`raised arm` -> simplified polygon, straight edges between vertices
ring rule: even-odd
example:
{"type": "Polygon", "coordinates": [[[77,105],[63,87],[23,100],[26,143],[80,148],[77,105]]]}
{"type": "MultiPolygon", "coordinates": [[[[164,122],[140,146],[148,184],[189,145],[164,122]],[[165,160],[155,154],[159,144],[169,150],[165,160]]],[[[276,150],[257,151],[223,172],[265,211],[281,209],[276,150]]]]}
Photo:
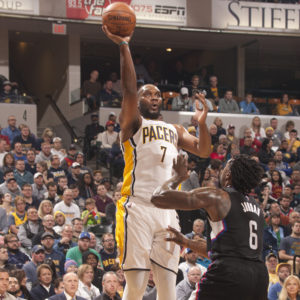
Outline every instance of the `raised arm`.
{"type": "Polygon", "coordinates": [[[121,114],[120,115],[120,125],[122,130],[121,139],[122,142],[133,136],[141,124],[141,117],[138,108],[138,99],[137,90],[136,75],[134,66],[131,55],[130,49],[128,44],[132,36],[124,37],[117,36],[110,33],[106,26],[102,26],[103,30],[107,37],[110,39],[120,47],[120,68],[122,88],[123,97],[121,114]]]}
{"type": "Polygon", "coordinates": [[[196,100],[196,112],[194,118],[198,121],[199,131],[199,138],[197,138],[192,135],[190,135],[182,125],[175,125],[178,135],[178,146],[183,149],[198,156],[202,158],[208,158],[211,152],[211,140],[206,123],[206,119],[208,111],[208,106],[205,100],[205,96],[202,94],[197,94],[195,95],[198,100],[196,100]],[[199,100],[202,104],[203,108],[202,111],[199,106],[199,100]]]}
{"type": "Polygon", "coordinates": [[[179,155],[176,163],[174,160],[173,164],[174,176],[160,187],[158,187],[152,195],[151,202],[157,207],[165,209],[192,210],[203,208],[207,211],[212,221],[218,221],[224,218],[227,214],[230,208],[231,202],[228,193],[221,189],[210,187],[198,188],[188,192],[174,190],[180,183],[186,179],[188,175],[185,158],[179,155]]]}

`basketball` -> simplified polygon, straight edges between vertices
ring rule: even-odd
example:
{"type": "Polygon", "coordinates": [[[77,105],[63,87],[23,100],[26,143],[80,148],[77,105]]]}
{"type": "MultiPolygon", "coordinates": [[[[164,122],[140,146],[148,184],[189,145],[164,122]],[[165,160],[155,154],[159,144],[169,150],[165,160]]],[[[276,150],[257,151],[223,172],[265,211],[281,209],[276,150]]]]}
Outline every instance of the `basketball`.
{"type": "Polygon", "coordinates": [[[116,2],[111,4],[103,11],[102,18],[102,24],[107,26],[108,30],[113,34],[123,37],[128,36],[132,33],[135,27],[136,22],[136,18],[135,14],[133,10],[130,6],[125,3],[121,2],[116,2]]]}

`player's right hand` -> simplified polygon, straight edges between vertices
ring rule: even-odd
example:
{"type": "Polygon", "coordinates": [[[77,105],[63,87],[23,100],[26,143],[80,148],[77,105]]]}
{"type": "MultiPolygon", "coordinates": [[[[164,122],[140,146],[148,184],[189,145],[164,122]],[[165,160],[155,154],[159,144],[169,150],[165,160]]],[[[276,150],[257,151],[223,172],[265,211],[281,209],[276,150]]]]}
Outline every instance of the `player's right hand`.
{"type": "Polygon", "coordinates": [[[166,241],[170,241],[175,243],[181,246],[185,247],[184,242],[185,238],[183,234],[178,231],[174,228],[170,226],[168,226],[167,231],[170,232],[170,237],[165,238],[166,241]]]}
{"type": "Polygon", "coordinates": [[[129,41],[130,41],[133,34],[133,31],[130,36],[124,37],[123,37],[116,35],[112,34],[108,29],[106,25],[103,25],[102,28],[103,31],[108,38],[112,40],[112,41],[118,45],[120,45],[120,43],[124,41],[125,42],[129,43],[129,41]]]}

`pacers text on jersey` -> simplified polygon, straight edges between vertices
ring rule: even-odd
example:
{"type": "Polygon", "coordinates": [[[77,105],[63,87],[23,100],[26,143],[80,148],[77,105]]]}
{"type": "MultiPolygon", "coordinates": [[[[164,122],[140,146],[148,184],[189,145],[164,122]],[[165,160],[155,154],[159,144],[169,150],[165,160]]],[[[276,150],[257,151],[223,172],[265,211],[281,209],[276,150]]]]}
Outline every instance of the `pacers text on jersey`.
{"type": "Polygon", "coordinates": [[[143,136],[143,145],[147,142],[151,142],[153,140],[163,140],[165,141],[174,144],[177,148],[177,143],[178,137],[177,132],[175,132],[169,128],[159,125],[153,125],[149,126],[146,126],[142,128],[143,136]]]}

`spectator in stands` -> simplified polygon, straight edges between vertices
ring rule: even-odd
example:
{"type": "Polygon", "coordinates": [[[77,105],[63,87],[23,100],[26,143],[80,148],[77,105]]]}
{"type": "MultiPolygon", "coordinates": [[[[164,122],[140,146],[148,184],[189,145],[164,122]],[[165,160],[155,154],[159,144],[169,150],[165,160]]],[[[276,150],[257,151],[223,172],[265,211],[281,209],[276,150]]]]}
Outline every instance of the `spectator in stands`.
{"type": "Polygon", "coordinates": [[[270,217],[269,222],[269,226],[268,226],[264,228],[263,239],[263,259],[265,259],[269,253],[273,253],[276,255],[278,255],[279,246],[282,239],[286,236],[286,232],[284,227],[280,225],[280,214],[271,214],[270,217]]]}
{"type": "Polygon", "coordinates": [[[93,70],[90,74],[90,79],[84,81],[83,86],[81,92],[81,97],[85,99],[86,99],[90,111],[97,109],[96,96],[101,89],[101,85],[99,81],[98,80],[99,76],[99,72],[97,70],[93,70]]]}
{"type": "Polygon", "coordinates": [[[267,139],[271,139],[273,143],[273,147],[279,148],[278,147],[280,146],[281,142],[279,139],[274,136],[274,129],[270,126],[265,129],[265,134],[267,139]]]}
{"type": "Polygon", "coordinates": [[[290,168],[289,164],[283,161],[283,155],[281,151],[279,150],[277,150],[274,155],[274,159],[276,163],[276,169],[280,171],[282,171],[288,176],[290,176],[292,172],[292,168],[290,168]]]}
{"type": "Polygon", "coordinates": [[[108,271],[112,268],[110,267],[116,263],[117,254],[117,250],[115,246],[115,242],[114,235],[111,233],[105,233],[102,237],[102,244],[103,248],[100,251],[100,255],[103,266],[105,271],[108,271]]]}
{"type": "Polygon", "coordinates": [[[120,125],[117,120],[117,116],[115,112],[110,112],[108,117],[108,121],[110,121],[114,122],[114,131],[119,132],[120,132],[121,128],[120,130],[120,125]]]}
{"type": "Polygon", "coordinates": [[[0,246],[0,269],[5,268],[3,269],[10,270],[17,268],[13,265],[8,264],[8,251],[5,245],[3,244],[1,245],[0,246]]]}
{"type": "Polygon", "coordinates": [[[41,149],[40,153],[36,156],[35,162],[37,163],[43,161],[45,161],[49,166],[50,164],[51,158],[52,156],[51,151],[51,147],[50,143],[46,142],[43,142],[41,145],[41,149]]]}
{"type": "Polygon", "coordinates": [[[16,99],[16,95],[13,90],[12,88],[12,84],[11,82],[7,80],[8,81],[4,81],[2,85],[3,89],[1,92],[0,96],[1,98],[1,102],[10,103],[15,103],[16,99]]]}
{"type": "Polygon", "coordinates": [[[211,100],[215,106],[218,106],[220,97],[223,93],[218,86],[218,80],[217,76],[213,75],[209,77],[209,85],[210,85],[207,92],[207,98],[211,100]]]}
{"type": "Polygon", "coordinates": [[[269,188],[270,186],[271,196],[276,199],[277,199],[281,197],[284,186],[282,178],[280,172],[276,170],[275,170],[271,172],[271,180],[268,184],[269,188]]]}
{"type": "Polygon", "coordinates": [[[32,185],[32,196],[35,197],[40,203],[44,198],[45,200],[44,195],[47,191],[47,187],[46,186],[44,183],[43,177],[42,173],[36,172],[38,173],[35,173],[33,177],[34,177],[34,182],[32,185]]]}
{"type": "Polygon", "coordinates": [[[274,152],[272,149],[273,144],[272,140],[265,138],[263,141],[262,146],[258,154],[259,158],[261,164],[267,165],[269,160],[274,157],[274,152]]]}
{"type": "Polygon", "coordinates": [[[109,271],[110,272],[105,273],[103,277],[103,281],[102,283],[103,289],[103,293],[94,300],[103,300],[108,299],[117,300],[121,300],[121,298],[117,291],[118,285],[118,279],[117,275],[113,272],[109,271]]]}
{"type": "Polygon", "coordinates": [[[30,260],[28,256],[19,250],[20,247],[18,238],[15,234],[11,233],[4,236],[4,242],[7,248],[8,252],[8,264],[15,265],[16,268],[21,269],[25,263],[29,262],[30,260]]]}
{"type": "Polygon", "coordinates": [[[10,232],[15,234],[17,235],[18,234],[19,226],[20,226],[27,221],[27,212],[25,211],[26,203],[24,199],[20,196],[17,196],[15,199],[15,212],[11,212],[8,218],[8,224],[10,232]]]}
{"type": "Polygon", "coordinates": [[[96,207],[96,203],[95,199],[91,198],[87,198],[85,204],[86,210],[83,211],[81,216],[84,225],[93,225],[100,224],[101,220],[101,217],[96,207]]]}
{"type": "Polygon", "coordinates": [[[287,139],[288,145],[287,151],[291,151],[289,152],[296,154],[297,152],[297,150],[300,146],[300,141],[298,137],[298,131],[296,129],[292,129],[289,133],[289,138],[288,141],[287,139]]]}
{"type": "Polygon", "coordinates": [[[79,278],[79,282],[78,289],[76,293],[76,296],[80,296],[86,299],[87,300],[93,300],[100,295],[100,292],[98,288],[92,284],[92,283],[94,276],[94,271],[92,266],[87,264],[82,264],[78,269],[77,273],[79,278]]]}
{"type": "Polygon", "coordinates": [[[276,268],[278,264],[278,256],[272,252],[270,252],[266,257],[265,261],[269,276],[269,288],[274,284],[278,282],[279,280],[278,276],[276,272],[276,268]]]}
{"type": "Polygon", "coordinates": [[[20,159],[22,159],[22,160],[26,161],[26,155],[24,155],[22,147],[22,144],[20,142],[16,142],[14,145],[13,151],[14,155],[14,160],[16,161],[20,159]]]}
{"type": "Polygon", "coordinates": [[[27,221],[22,224],[19,229],[18,233],[18,237],[22,247],[27,248],[31,248],[32,246],[32,241],[35,235],[36,235],[41,231],[43,227],[39,218],[38,215],[37,209],[34,207],[29,207],[27,211],[27,221]]]}
{"type": "MultiPolygon", "coordinates": [[[[73,194],[71,189],[66,189],[63,194],[63,201],[60,202],[56,204],[54,208],[54,212],[59,211],[63,212],[65,214],[66,218],[66,224],[71,224],[72,219],[76,218],[80,218],[80,211],[78,205],[72,203],[73,199],[73,194]]],[[[86,175],[89,173],[85,174],[86,175]]]]}
{"type": "Polygon", "coordinates": [[[48,264],[41,264],[37,269],[37,274],[38,282],[39,282],[36,286],[32,288],[30,293],[33,300],[44,300],[54,295],[55,295],[54,286],[52,283],[53,272],[51,268],[48,264]]]}
{"type": "Polygon", "coordinates": [[[55,242],[54,249],[58,251],[64,255],[65,256],[68,250],[78,245],[76,243],[72,241],[73,233],[73,226],[70,224],[65,224],[62,228],[61,234],[61,238],[56,239],[55,242]]]}
{"type": "Polygon", "coordinates": [[[298,277],[294,275],[289,275],[291,276],[287,277],[283,284],[283,286],[278,299],[282,300],[296,299],[296,300],[300,298],[299,293],[300,295],[300,282],[299,277],[298,277]]]}
{"type": "Polygon", "coordinates": [[[16,197],[21,195],[21,190],[13,176],[13,172],[8,172],[5,177],[6,177],[5,181],[1,187],[1,191],[4,196],[7,192],[8,193],[12,196],[12,200],[14,201],[16,197]]]}
{"type": "Polygon", "coordinates": [[[20,290],[20,286],[19,282],[17,278],[10,275],[9,278],[8,293],[19,299],[20,299],[22,295],[22,291],[20,290]]]}
{"type": "Polygon", "coordinates": [[[50,144],[52,144],[52,141],[54,134],[53,130],[50,128],[45,128],[42,134],[42,136],[41,138],[36,140],[37,150],[41,151],[41,147],[43,143],[50,144]]]}
{"type": "Polygon", "coordinates": [[[138,79],[143,79],[145,83],[153,83],[153,79],[150,76],[146,68],[142,62],[142,58],[141,55],[137,54],[133,57],[133,58],[135,70],[137,78],[138,79]]]}
{"type": "Polygon", "coordinates": [[[189,93],[188,88],[184,87],[183,86],[180,90],[180,92],[179,96],[174,97],[172,101],[172,110],[175,111],[179,111],[183,110],[187,111],[191,110],[189,109],[192,105],[192,101],[189,97],[189,93]]]}
{"type": "Polygon", "coordinates": [[[214,124],[213,124],[209,126],[209,131],[211,138],[211,144],[213,145],[217,143],[218,143],[217,128],[218,127],[214,124]]]}
{"type": "MultiPolygon", "coordinates": [[[[292,207],[296,207],[297,206],[300,204],[300,185],[299,183],[295,183],[293,186],[293,195],[292,193],[293,200],[291,204],[292,207]]],[[[299,210],[299,209],[300,208],[296,209],[299,210]]]]}
{"type": "Polygon", "coordinates": [[[25,170],[30,172],[33,176],[37,171],[36,168],[35,157],[36,159],[35,150],[33,149],[31,149],[27,151],[26,155],[25,170]]]}
{"type": "Polygon", "coordinates": [[[84,143],[83,152],[86,153],[87,157],[88,160],[92,158],[96,149],[96,143],[97,135],[105,130],[104,127],[99,124],[99,120],[98,113],[92,113],[91,116],[91,124],[85,126],[85,132],[84,143]]]}
{"type": "Polygon", "coordinates": [[[107,204],[106,208],[105,209],[105,213],[107,221],[111,223],[113,228],[113,233],[114,231],[116,219],[116,204],[118,200],[122,198],[122,196],[120,190],[121,189],[116,188],[113,194],[113,199],[112,197],[113,203],[107,204]]]}
{"type": "Polygon", "coordinates": [[[202,276],[201,269],[200,271],[199,267],[195,266],[196,267],[192,267],[188,270],[187,277],[187,278],[181,281],[176,287],[176,300],[183,300],[188,299],[195,288],[197,283],[201,281],[200,280],[202,276]]]}
{"type": "Polygon", "coordinates": [[[210,154],[210,158],[213,159],[218,159],[222,161],[224,161],[225,156],[226,152],[226,151],[223,146],[223,144],[219,143],[215,143],[213,147],[212,153],[210,154]]]}
{"type": "Polygon", "coordinates": [[[36,245],[32,248],[31,253],[31,257],[32,255],[31,261],[26,264],[23,266],[23,270],[25,271],[27,279],[27,285],[31,288],[35,286],[38,282],[37,270],[38,266],[44,262],[45,258],[45,250],[43,246],[39,245],[36,245]]]}
{"type": "MultiPolygon", "coordinates": [[[[0,207],[0,234],[5,234],[9,231],[8,230],[7,213],[5,208],[4,207],[0,207]]],[[[0,195],[0,199],[4,199],[3,194],[1,197],[0,195]]]]}
{"type": "Polygon", "coordinates": [[[121,97],[122,95],[121,80],[120,80],[117,72],[111,72],[110,75],[110,79],[112,82],[112,86],[113,90],[115,90],[121,97]]]}
{"type": "Polygon", "coordinates": [[[107,190],[103,184],[100,184],[97,188],[97,195],[94,196],[93,198],[94,198],[96,202],[96,206],[101,216],[105,216],[105,209],[108,204],[113,202],[111,198],[107,196],[107,190]]]}
{"type": "Polygon", "coordinates": [[[283,116],[292,116],[293,114],[293,110],[292,106],[288,103],[289,101],[289,97],[287,93],[283,94],[281,99],[281,103],[278,103],[276,108],[277,112],[278,115],[283,116]]]}
{"type": "Polygon", "coordinates": [[[8,271],[4,269],[0,269],[0,280],[1,284],[0,285],[0,295],[1,299],[10,300],[16,300],[16,298],[8,292],[9,284],[9,275],[8,271]]]}
{"type": "Polygon", "coordinates": [[[180,84],[184,85],[184,83],[186,83],[188,79],[188,75],[187,74],[184,70],[182,61],[178,60],[177,60],[173,66],[173,70],[170,72],[168,72],[168,79],[171,84],[179,85],[180,84]]]}
{"type": "MultiPolygon", "coordinates": [[[[279,250],[279,258],[284,261],[287,262],[292,263],[294,256],[298,253],[293,249],[297,249],[297,246],[300,242],[300,222],[296,221],[293,226],[292,229],[292,234],[282,239],[279,250]]],[[[299,265],[299,264],[297,260],[296,268],[298,271],[299,265]]]]}
{"type": "Polygon", "coordinates": [[[0,138],[0,168],[4,167],[3,166],[3,162],[4,158],[7,153],[5,150],[6,142],[5,140],[0,138]]]}
{"type": "Polygon", "coordinates": [[[55,224],[53,215],[48,214],[50,215],[45,215],[42,219],[42,225],[39,231],[36,235],[35,234],[32,241],[32,245],[36,245],[41,244],[42,238],[45,232],[46,233],[50,233],[55,239],[59,239],[60,237],[54,230],[53,228],[55,224]]]}
{"type": "Polygon", "coordinates": [[[282,286],[285,280],[291,273],[291,265],[286,263],[281,263],[277,265],[276,270],[277,275],[278,273],[279,282],[276,283],[272,285],[269,289],[268,296],[268,300],[277,300],[282,288],[282,286]]]}
{"type": "Polygon", "coordinates": [[[61,167],[60,166],[60,160],[58,155],[51,155],[50,159],[51,165],[51,166],[48,170],[48,179],[51,178],[53,178],[55,182],[58,182],[58,178],[67,176],[67,171],[61,167]]]}
{"type": "Polygon", "coordinates": [[[289,216],[292,211],[293,213],[293,208],[290,207],[291,201],[291,196],[284,194],[283,193],[279,199],[278,197],[278,201],[280,204],[281,213],[287,216],[289,216]]]}
{"type": "Polygon", "coordinates": [[[33,206],[37,208],[39,207],[40,203],[37,199],[37,198],[32,195],[32,188],[31,184],[27,183],[24,183],[22,187],[22,196],[26,203],[26,209],[27,211],[28,207],[33,206]]]}
{"type": "Polygon", "coordinates": [[[84,210],[85,206],[85,199],[79,195],[80,193],[79,188],[77,184],[73,184],[68,187],[72,190],[73,196],[73,201],[79,206],[80,210],[81,213],[84,210]]]}
{"type": "Polygon", "coordinates": [[[277,129],[278,127],[278,119],[274,117],[270,119],[270,125],[273,129],[274,131],[273,136],[280,141],[282,141],[283,137],[283,135],[281,131],[277,129]]]}
{"type": "Polygon", "coordinates": [[[49,215],[53,215],[53,206],[51,202],[52,201],[47,200],[43,200],[40,204],[39,206],[38,213],[39,218],[43,219],[45,217],[43,216],[49,215]]]}
{"type": "Polygon", "coordinates": [[[245,98],[246,99],[240,102],[240,107],[241,113],[246,114],[259,114],[259,111],[255,104],[253,102],[253,97],[252,93],[247,93],[245,98]]]}
{"type": "Polygon", "coordinates": [[[93,173],[94,183],[96,187],[100,184],[101,184],[102,178],[103,180],[103,176],[101,170],[94,170],[93,173]]]}
{"type": "Polygon", "coordinates": [[[284,134],[284,139],[286,139],[286,140],[290,138],[290,134],[289,134],[291,130],[295,129],[295,125],[294,121],[290,120],[288,120],[285,125],[285,128],[286,132],[284,134]]]}
{"type": "Polygon", "coordinates": [[[68,155],[65,157],[61,163],[61,167],[66,171],[71,167],[72,163],[75,162],[75,156],[77,152],[76,145],[74,144],[70,144],[68,151],[68,155]]]}
{"type": "Polygon", "coordinates": [[[8,118],[7,123],[8,121],[8,127],[2,129],[1,132],[2,135],[8,136],[10,143],[12,143],[15,137],[21,134],[20,133],[19,129],[16,126],[16,117],[14,115],[10,115],[8,118]]]}
{"type": "Polygon", "coordinates": [[[286,176],[284,172],[280,170],[277,169],[276,166],[276,162],[274,158],[270,158],[272,159],[269,159],[267,166],[268,171],[265,172],[266,176],[267,174],[268,181],[271,181],[271,175],[274,170],[279,171],[282,178],[283,182],[287,181],[286,180],[286,176]]]}
{"type": "Polygon", "coordinates": [[[12,153],[9,152],[4,155],[2,168],[1,169],[1,170],[3,174],[6,170],[10,169],[10,170],[14,169],[15,163],[14,157],[12,153]]]}
{"type": "Polygon", "coordinates": [[[21,131],[20,135],[16,136],[13,141],[12,143],[12,147],[13,147],[15,143],[20,142],[22,146],[22,149],[23,153],[26,153],[26,151],[32,148],[36,149],[36,141],[33,135],[32,135],[28,126],[24,124],[22,124],[19,126],[21,131]]]}
{"type": "Polygon", "coordinates": [[[44,195],[44,199],[49,200],[52,204],[53,205],[61,200],[59,196],[57,194],[57,184],[54,182],[49,182],[47,185],[47,191],[44,195]]]}
{"type": "Polygon", "coordinates": [[[255,138],[259,140],[263,140],[266,137],[264,128],[261,125],[261,119],[257,116],[256,116],[252,119],[251,128],[251,134],[253,139],[255,138]]]}
{"type": "Polygon", "coordinates": [[[92,170],[84,164],[84,154],[81,152],[77,152],[75,156],[75,162],[79,164],[80,166],[80,174],[83,174],[88,173],[92,174],[92,170]]]}
{"type": "Polygon", "coordinates": [[[225,97],[221,99],[220,98],[218,111],[222,113],[239,113],[240,111],[237,103],[233,98],[233,91],[231,90],[226,90],[224,96],[225,97]]]}
{"type": "Polygon", "coordinates": [[[65,273],[69,273],[72,272],[77,274],[78,269],[78,265],[77,264],[74,260],[68,259],[65,261],[64,268],[65,273]]]}
{"type": "Polygon", "coordinates": [[[79,191],[79,195],[84,199],[91,198],[95,196],[96,192],[96,188],[93,181],[92,175],[89,173],[85,173],[80,179],[79,184],[78,182],[79,191]]]}
{"type": "Polygon", "coordinates": [[[48,260],[52,261],[55,266],[55,272],[58,276],[62,276],[64,274],[64,270],[65,256],[61,253],[53,249],[55,237],[54,236],[51,232],[44,232],[42,236],[41,237],[41,244],[44,246],[45,250],[45,256],[48,260]]]}
{"type": "Polygon", "coordinates": [[[101,261],[100,258],[99,254],[93,249],[89,248],[90,240],[90,234],[87,232],[82,232],[79,237],[78,244],[79,245],[68,250],[66,257],[66,259],[72,259],[77,262],[78,266],[82,265],[82,256],[84,252],[88,250],[93,253],[97,256],[99,261],[101,261]]]}
{"type": "Polygon", "coordinates": [[[239,140],[236,136],[235,138],[235,125],[231,124],[230,123],[227,127],[227,134],[226,136],[229,143],[233,143],[234,144],[239,145],[239,140]]]}
{"type": "Polygon", "coordinates": [[[66,155],[66,150],[62,148],[62,139],[59,137],[54,137],[53,140],[53,148],[51,150],[51,154],[54,155],[58,155],[61,162],[64,158],[65,158],[67,154],[66,155]]]}
{"type": "Polygon", "coordinates": [[[226,130],[222,127],[223,125],[222,119],[218,117],[216,117],[213,122],[217,127],[217,136],[219,137],[221,135],[226,135],[226,130]]]}
{"type": "Polygon", "coordinates": [[[45,184],[48,184],[48,182],[53,181],[53,178],[49,178],[49,181],[48,178],[48,168],[47,163],[42,161],[43,162],[40,162],[36,164],[36,168],[37,172],[41,173],[43,175],[43,179],[45,184]]]}
{"type": "Polygon", "coordinates": [[[57,189],[57,195],[61,198],[64,192],[68,187],[68,181],[66,176],[60,176],[59,178],[58,176],[57,189]]]}
{"type": "Polygon", "coordinates": [[[73,185],[79,182],[80,176],[80,164],[78,162],[73,162],[70,169],[72,171],[68,173],[67,177],[68,181],[68,186],[73,185]]]}
{"type": "Polygon", "coordinates": [[[78,241],[79,236],[83,230],[83,220],[82,222],[81,218],[75,218],[72,220],[73,230],[73,235],[72,240],[77,243],[78,241]]]}
{"type": "Polygon", "coordinates": [[[17,184],[21,187],[26,183],[33,184],[33,176],[30,172],[25,170],[25,161],[20,159],[21,160],[17,160],[15,164],[14,177],[17,182],[17,184]]]}
{"type": "Polygon", "coordinates": [[[203,238],[205,238],[203,234],[205,228],[205,224],[203,220],[201,219],[195,219],[193,223],[193,231],[184,235],[189,239],[193,239],[196,234],[203,238]]]}
{"type": "Polygon", "coordinates": [[[2,204],[0,206],[2,208],[5,210],[7,216],[12,212],[14,211],[14,207],[12,205],[12,197],[9,193],[5,193],[1,200],[2,200],[2,204]]]}
{"type": "Polygon", "coordinates": [[[118,135],[117,139],[113,144],[111,150],[109,154],[108,160],[108,164],[110,167],[110,171],[111,177],[122,178],[125,164],[123,154],[121,147],[120,140],[120,136],[118,135]]]}
{"type": "Polygon", "coordinates": [[[187,247],[185,250],[185,259],[186,261],[179,264],[178,268],[182,271],[185,279],[187,279],[188,270],[192,267],[195,266],[199,267],[200,271],[201,269],[201,274],[203,274],[205,273],[207,269],[201,265],[196,263],[198,256],[199,255],[187,247]]]}
{"type": "Polygon", "coordinates": [[[57,234],[61,235],[62,230],[64,225],[65,225],[66,219],[66,218],[63,212],[57,211],[54,213],[55,225],[53,228],[57,234]]]}
{"type": "Polygon", "coordinates": [[[197,172],[195,170],[197,162],[195,161],[193,157],[189,156],[188,158],[188,162],[187,166],[190,173],[189,172],[189,177],[184,181],[182,182],[181,189],[184,191],[189,191],[195,188],[199,187],[199,176],[197,172]]]}
{"type": "Polygon", "coordinates": [[[104,87],[101,91],[99,91],[96,97],[96,102],[98,107],[101,106],[109,107],[116,106],[120,106],[120,96],[117,92],[113,90],[113,82],[110,80],[106,80],[104,87]]]}
{"type": "Polygon", "coordinates": [[[240,147],[240,152],[241,154],[245,154],[250,156],[255,153],[256,153],[255,149],[253,147],[253,141],[252,137],[251,137],[247,136],[249,137],[244,137],[243,142],[243,146],[240,147]]]}
{"type": "Polygon", "coordinates": [[[200,89],[201,91],[201,84],[203,87],[203,83],[202,85],[200,81],[200,76],[195,74],[195,75],[192,76],[191,81],[191,86],[189,88],[189,94],[192,95],[199,92],[200,89]]]}

